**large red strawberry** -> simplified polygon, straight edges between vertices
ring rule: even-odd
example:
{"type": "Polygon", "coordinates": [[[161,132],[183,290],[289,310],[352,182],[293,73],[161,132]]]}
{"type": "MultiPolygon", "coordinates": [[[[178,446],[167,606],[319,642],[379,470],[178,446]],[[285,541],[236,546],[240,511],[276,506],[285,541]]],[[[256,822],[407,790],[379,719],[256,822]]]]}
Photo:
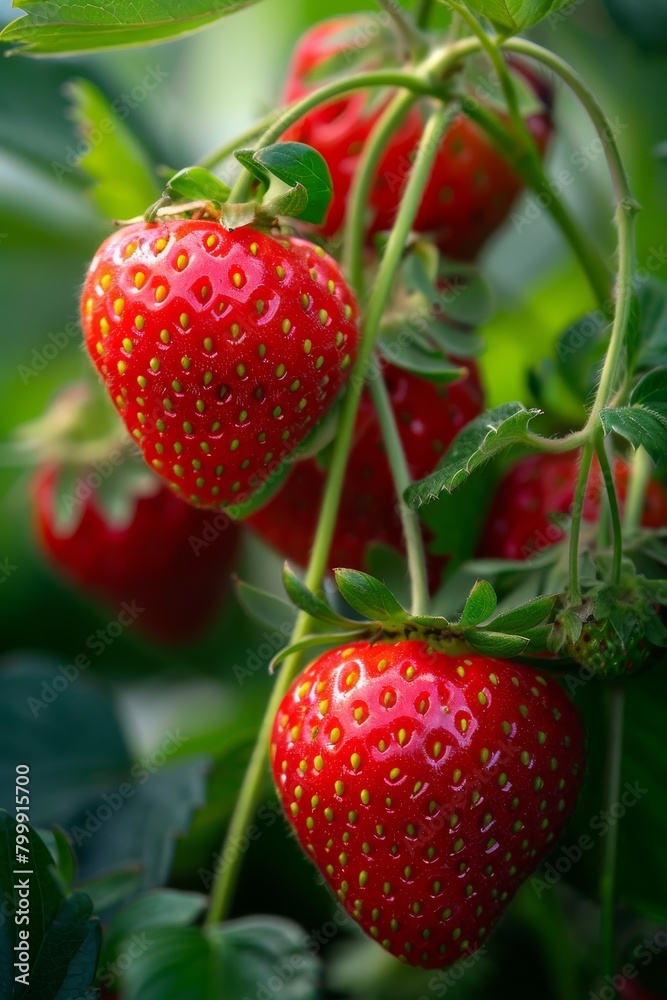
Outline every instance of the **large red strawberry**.
{"type": "MultiPolygon", "coordinates": [[[[524,559],[541,551],[563,538],[574,498],[578,471],[578,452],[559,454],[541,454],[524,457],[505,475],[495,494],[479,546],[480,555],[511,560],[524,559]],[[549,515],[557,515],[555,524],[549,515]]],[[[667,491],[658,480],[651,480],[648,487],[642,523],[646,527],[667,527],[667,491]]],[[[585,520],[593,522],[598,518],[605,491],[599,466],[596,461],[591,470],[583,515],[585,520]]],[[[629,467],[623,460],[617,459],[614,464],[614,475],[620,501],[624,500],[628,487],[629,467]]]]}
{"type": "Polygon", "coordinates": [[[221,513],[214,515],[186,504],[155,478],[154,487],[131,500],[123,522],[117,523],[106,511],[94,490],[85,488],[88,477],[82,474],[80,498],[68,492],[75,516],[62,526],[58,519],[60,471],[56,465],[45,465],[38,470],[32,485],[35,530],[42,550],[55,568],[85,593],[117,609],[126,601],[142,609],[137,618],[137,628],[164,642],[192,640],[212,622],[228,584],[238,546],[239,528],[221,513]]]}
{"type": "Polygon", "coordinates": [[[208,508],[245,501],[293,450],[330,407],[349,374],[357,349],[357,306],[337,264],[321,249],[298,238],[279,239],[245,226],[230,232],[216,222],[180,220],[161,223],[137,223],[119,230],[102,245],[91,263],[82,294],[82,321],[87,347],[124,421],[139,444],[148,463],[188,501],[208,508]]]}
{"type": "MultiPolygon", "coordinates": [[[[402,549],[400,520],[397,512],[395,491],[379,425],[370,396],[366,392],[361,402],[354,443],[349,460],[329,562],[330,567],[364,568],[369,545],[380,542],[402,549]]],[[[463,379],[448,385],[437,385],[393,366],[387,368],[384,375],[412,476],[418,480],[431,472],[461,428],[480,413],[483,407],[483,394],[475,362],[465,361],[470,373],[463,379]]],[[[296,564],[306,565],[315,532],[326,475],[315,459],[296,464],[280,492],[246,521],[262,538],[296,564]]],[[[431,557],[432,576],[442,566],[442,559],[431,557]]]]}
{"type": "MultiPolygon", "coordinates": [[[[415,222],[415,231],[432,233],[444,255],[463,260],[473,259],[491,234],[503,223],[523,184],[479,128],[463,115],[456,118],[443,140],[415,222]]],[[[392,97],[386,92],[355,92],[314,109],[284,134],[287,140],[304,142],[316,148],[327,160],[335,191],[322,231],[331,237],[341,228],[353,177],[358,169],[365,140],[392,97]]],[[[390,33],[379,30],[377,17],[361,14],[328,20],[309,29],[297,45],[288,72],[283,95],[285,102],[295,101],[322,84],[325,78],[337,72],[375,68],[393,61],[390,33]]],[[[380,162],[369,206],[369,235],[391,228],[423,128],[422,110],[414,108],[393,136],[380,162]]],[[[553,128],[547,108],[543,112],[530,116],[526,123],[542,154],[545,150],[553,128]]],[[[544,84],[521,71],[536,92],[542,96],[544,84]]]]}
{"type": "Polygon", "coordinates": [[[361,643],[333,650],[317,659],[293,684],[276,715],[271,742],[272,768],[283,806],[301,844],[347,910],[382,946],[410,965],[445,966],[480,947],[521,883],[539,864],[561,832],[578,798],[584,771],[584,728],[574,704],[556,682],[525,666],[476,655],[450,657],[416,640],[393,645],[361,643]]]}

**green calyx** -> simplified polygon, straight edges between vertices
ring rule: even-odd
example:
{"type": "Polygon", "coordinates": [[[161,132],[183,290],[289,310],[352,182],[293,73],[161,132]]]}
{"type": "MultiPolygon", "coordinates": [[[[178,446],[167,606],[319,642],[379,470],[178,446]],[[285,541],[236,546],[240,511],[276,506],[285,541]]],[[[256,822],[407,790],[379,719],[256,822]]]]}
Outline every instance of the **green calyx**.
{"type": "Polygon", "coordinates": [[[278,654],[272,664],[272,669],[286,657],[297,651],[359,640],[392,643],[418,639],[451,656],[472,653],[502,658],[514,657],[523,653],[544,651],[551,627],[549,623],[557,601],[556,596],[542,597],[493,617],[497,604],[496,592],[488,582],[479,579],[474,585],[458,621],[452,622],[440,615],[412,615],[404,608],[386,585],[371,575],[357,570],[339,569],[334,572],[342,611],[332,605],[339,601],[328,602],[307,588],[287,563],[283,573],[283,582],[291,603],[327,628],[304,637],[278,654]]]}

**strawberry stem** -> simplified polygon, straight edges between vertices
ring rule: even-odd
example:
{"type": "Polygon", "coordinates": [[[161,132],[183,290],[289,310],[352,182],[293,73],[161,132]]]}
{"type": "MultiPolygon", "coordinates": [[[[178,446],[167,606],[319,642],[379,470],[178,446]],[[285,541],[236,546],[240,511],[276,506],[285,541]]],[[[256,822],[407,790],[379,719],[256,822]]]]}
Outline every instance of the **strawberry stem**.
{"type": "Polygon", "coordinates": [[[589,439],[585,444],[582,453],[579,472],[572,507],[572,516],[570,536],[569,575],[569,588],[571,601],[574,605],[581,603],[581,591],[579,577],[579,545],[581,530],[581,525],[586,497],[586,492],[590,470],[595,449],[595,443],[593,439],[589,439]]]}
{"type": "Polygon", "coordinates": [[[423,29],[427,28],[432,10],[433,6],[434,0],[419,0],[415,16],[415,22],[419,28],[423,29]]]}
{"type": "MultiPolygon", "coordinates": [[[[426,127],[385,253],[382,259],[361,331],[359,352],[343,405],[314,542],[305,582],[307,588],[314,591],[320,588],[326,569],[338,512],[357,413],[364,386],[365,375],[379,330],[383,313],[393,289],[395,275],[438,149],[440,136],[449,122],[449,113],[441,108],[433,114],[426,127]]],[[[297,653],[288,657],[277,675],[231,820],[222,853],[237,844],[250,823],[258,801],[265,773],[266,757],[273,721],[287,690],[301,663],[301,655],[297,653]]],[[[206,923],[210,925],[223,919],[231,904],[239,872],[238,852],[230,850],[236,860],[220,870],[213,885],[206,923]]],[[[298,616],[289,645],[299,642],[311,631],[314,619],[302,611],[298,616]]],[[[372,170],[375,159],[375,144],[385,138],[374,133],[360,167],[361,172],[372,170]]]]}
{"type": "MultiPolygon", "coordinates": [[[[601,954],[601,970],[602,978],[607,976],[611,978],[616,971],[615,956],[615,934],[614,925],[616,870],[616,863],[618,843],[618,823],[613,823],[610,827],[604,843],[599,888],[601,911],[600,924],[601,954]]],[[[608,724],[607,765],[604,794],[604,808],[611,811],[619,801],[621,777],[625,699],[625,691],[622,685],[614,685],[609,687],[608,700],[608,724]]]]}
{"type": "Polygon", "coordinates": [[[645,500],[646,492],[652,471],[652,461],[644,448],[640,446],[636,450],[633,456],[629,489],[625,507],[624,526],[628,533],[636,530],[641,521],[645,500]]]}
{"type": "Polygon", "coordinates": [[[600,465],[606,489],[611,517],[613,537],[613,555],[612,582],[616,584],[620,583],[623,551],[622,527],[618,501],[612,470],[605,446],[603,435],[599,432],[596,438],[596,451],[600,465]]]}

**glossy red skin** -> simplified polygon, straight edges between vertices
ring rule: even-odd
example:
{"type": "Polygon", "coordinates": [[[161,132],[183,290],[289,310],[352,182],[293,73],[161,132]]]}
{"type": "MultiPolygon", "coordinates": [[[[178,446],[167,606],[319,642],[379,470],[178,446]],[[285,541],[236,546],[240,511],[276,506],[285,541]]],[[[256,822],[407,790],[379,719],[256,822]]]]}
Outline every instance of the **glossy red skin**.
{"type": "Polygon", "coordinates": [[[577,802],[585,765],[583,724],[573,703],[555,681],[527,667],[479,656],[446,656],[415,640],[394,645],[359,643],[331,651],[314,662],[292,685],[276,715],[271,742],[272,769],[282,804],[301,845],[350,914],[391,953],[412,965],[444,967],[481,946],[517,889],[550,850],[577,802]]]}
{"type": "MultiPolygon", "coordinates": [[[[364,569],[369,545],[381,542],[403,551],[401,522],[397,512],[393,481],[372,401],[367,391],[362,399],[328,566],[364,569]]],[[[468,376],[456,383],[437,385],[393,366],[386,368],[384,375],[412,477],[419,480],[432,471],[457,433],[483,410],[483,392],[475,363],[467,360],[468,376]]],[[[297,464],[279,493],[264,507],[247,519],[246,523],[269,544],[278,550],[291,562],[302,565],[307,563],[316,527],[326,474],[312,458],[297,464]]],[[[431,555],[429,559],[432,580],[435,584],[445,559],[431,555]]]]}
{"type": "MultiPolygon", "coordinates": [[[[415,231],[432,234],[443,254],[458,260],[473,260],[492,233],[503,223],[523,186],[521,181],[476,125],[462,115],[455,119],[443,140],[414,225],[415,231]]],[[[363,145],[392,97],[370,101],[368,92],[357,91],[311,111],[285,133],[285,140],[308,143],[324,156],[332,175],[334,194],[322,231],[329,236],[335,235],[342,225],[353,177],[358,169],[363,145]]],[[[381,159],[369,201],[369,235],[391,229],[424,126],[420,110],[413,108],[394,134],[381,159]]],[[[286,78],[283,96],[285,104],[304,97],[318,85],[308,78],[321,63],[345,51],[340,39],[331,36],[357,23],[355,16],[328,20],[308,30],[297,45],[286,78]]],[[[550,115],[546,112],[530,117],[526,123],[541,153],[545,152],[552,130],[550,115]]],[[[378,68],[371,56],[365,69],[378,68]]],[[[539,80],[533,86],[538,93],[543,84],[539,80]]]]}
{"type": "Polygon", "coordinates": [[[147,462],[188,501],[207,508],[246,501],[328,410],[349,375],[357,351],[357,306],[336,262],[310,242],[294,238],[279,240],[245,226],[231,233],[215,222],[183,220],[152,224],[140,223],[125,227],[104,242],[90,265],[81,300],[82,323],[88,350],[127,427],[139,443],[147,462]],[[156,301],[161,287],[168,289],[164,301],[156,301]]]}
{"type": "MultiPolygon", "coordinates": [[[[530,455],[520,460],[503,478],[495,494],[478,549],[480,556],[504,559],[521,560],[543,551],[564,538],[564,531],[550,520],[549,514],[563,515],[568,520],[575,493],[579,453],[530,455]]],[[[645,527],[654,528],[667,526],[667,490],[656,480],[651,480],[648,487],[642,523],[645,527]]],[[[584,520],[593,522],[597,520],[604,495],[604,485],[597,460],[591,470],[584,508],[584,520]]],[[[628,464],[618,458],[614,464],[614,474],[620,503],[624,501],[627,490],[629,471],[628,464]]]]}
{"type": "Polygon", "coordinates": [[[125,527],[109,524],[92,493],[85,501],[80,518],[71,534],[62,534],[55,523],[56,493],[58,486],[58,473],[56,467],[44,466],[35,476],[32,486],[35,532],[42,551],[57,571],[87,594],[118,610],[123,602],[134,603],[143,610],[136,619],[137,629],[163,642],[185,642],[193,640],[212,623],[228,588],[238,549],[239,528],[222,514],[198,510],[182,501],[162,484],[153,495],[138,497],[133,517],[125,527]]]}

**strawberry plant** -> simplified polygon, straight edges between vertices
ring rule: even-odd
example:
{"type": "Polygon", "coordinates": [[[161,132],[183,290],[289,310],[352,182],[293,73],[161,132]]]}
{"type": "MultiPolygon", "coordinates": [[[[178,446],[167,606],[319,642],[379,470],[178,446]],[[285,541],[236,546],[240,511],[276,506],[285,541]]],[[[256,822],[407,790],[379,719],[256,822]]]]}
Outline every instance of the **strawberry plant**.
{"type": "MultiPolygon", "coordinates": [[[[61,190],[8,202],[8,238],[28,227],[30,289],[21,293],[21,321],[41,328],[57,303],[55,271],[74,240],[77,272],[64,283],[80,314],[15,365],[22,393],[11,395],[0,474],[17,479],[5,502],[19,521],[21,488],[28,496],[24,559],[0,566],[8,600],[6,655],[0,667],[2,756],[0,994],[8,998],[156,1000],[424,999],[457,988],[462,998],[657,996],[667,980],[666,871],[657,833],[667,823],[663,775],[667,582],[667,286],[657,277],[667,258],[638,224],[646,186],[635,152],[648,141],[620,117],[600,66],[560,42],[590,22],[574,0],[378,0],[371,12],[333,1],[301,19],[281,5],[271,38],[271,0],[154,6],[117,0],[96,5],[33,5],[0,31],[7,52],[30,57],[52,129],[75,128],[71,144],[56,156],[47,127],[9,141],[35,170],[46,161],[61,190]],[[105,75],[137,66],[112,50],[156,45],[207,28],[117,96],[105,75]],[[204,54],[218,29],[233,86],[214,88],[204,54]],[[275,57],[280,31],[291,40],[273,90],[261,72],[275,57]],[[244,103],[251,78],[272,110],[253,119],[244,103]],[[545,282],[545,261],[555,247],[569,269],[545,282]],[[62,201],[66,209],[48,240],[44,228],[62,201]]],[[[646,37],[646,10],[636,17],[612,10],[638,41],[646,37]]]]}

